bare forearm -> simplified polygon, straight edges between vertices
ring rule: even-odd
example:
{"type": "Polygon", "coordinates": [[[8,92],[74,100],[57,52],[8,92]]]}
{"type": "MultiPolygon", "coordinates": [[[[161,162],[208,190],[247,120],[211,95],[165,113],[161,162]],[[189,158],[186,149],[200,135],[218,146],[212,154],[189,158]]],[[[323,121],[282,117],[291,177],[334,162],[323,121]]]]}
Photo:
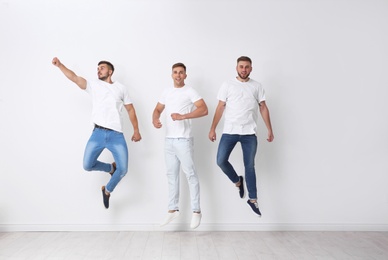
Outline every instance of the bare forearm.
{"type": "Polygon", "coordinates": [[[269,111],[265,103],[261,106],[260,107],[260,112],[261,114],[268,131],[268,135],[267,140],[268,142],[272,142],[274,140],[274,136],[273,132],[270,118],[269,111]]]}
{"type": "Polygon", "coordinates": [[[65,65],[61,64],[58,67],[61,71],[67,78],[75,83],[76,83],[77,77],[78,77],[72,70],[68,69],[65,65]]]}
{"type": "Polygon", "coordinates": [[[216,112],[213,118],[212,124],[210,129],[211,131],[215,131],[219,122],[221,118],[221,114],[220,114],[216,112]]]}
{"type": "Polygon", "coordinates": [[[162,122],[161,124],[160,118],[161,112],[159,110],[155,109],[152,116],[152,122],[155,128],[161,128],[162,126],[162,122]]]}
{"type": "Polygon", "coordinates": [[[73,71],[69,69],[64,65],[63,65],[57,57],[56,57],[52,59],[52,64],[58,67],[65,76],[70,80],[76,84],[82,89],[86,89],[87,83],[85,79],[76,75],[73,71]]]}
{"type": "Polygon", "coordinates": [[[171,114],[171,118],[174,120],[181,120],[197,118],[205,116],[208,114],[208,109],[206,104],[203,99],[200,100],[194,103],[196,109],[189,113],[185,114],[173,113],[171,114]]]}
{"type": "Polygon", "coordinates": [[[202,108],[198,108],[191,112],[187,114],[182,115],[182,119],[190,119],[202,117],[207,115],[208,114],[208,110],[207,107],[200,107],[202,108]]]}
{"type": "Polygon", "coordinates": [[[152,120],[153,122],[158,121],[159,121],[161,113],[157,110],[156,109],[153,111],[152,120]]]}
{"type": "Polygon", "coordinates": [[[164,109],[164,105],[160,104],[162,103],[157,103],[157,104],[153,112],[152,118],[152,122],[155,128],[159,128],[158,129],[162,127],[162,124],[160,120],[160,117],[164,109]]]}
{"type": "Polygon", "coordinates": [[[219,104],[216,109],[213,119],[212,124],[210,129],[209,134],[208,136],[210,141],[214,142],[216,139],[216,128],[222,116],[225,106],[219,104]]]}
{"type": "Polygon", "coordinates": [[[141,140],[142,138],[139,130],[137,117],[136,114],[135,110],[132,105],[126,105],[127,113],[128,111],[129,118],[133,127],[134,132],[131,139],[132,141],[137,142],[141,140]]]}
{"type": "Polygon", "coordinates": [[[225,108],[225,106],[218,106],[216,109],[213,119],[212,124],[210,129],[211,131],[215,131],[218,124],[221,119],[222,116],[225,108]]]}
{"type": "Polygon", "coordinates": [[[261,108],[260,112],[264,122],[268,130],[272,132],[272,127],[270,117],[269,110],[266,108],[262,109],[261,108]]]}
{"type": "Polygon", "coordinates": [[[129,110],[129,118],[133,127],[134,132],[139,132],[138,120],[134,109],[133,108],[130,112],[129,110]]]}

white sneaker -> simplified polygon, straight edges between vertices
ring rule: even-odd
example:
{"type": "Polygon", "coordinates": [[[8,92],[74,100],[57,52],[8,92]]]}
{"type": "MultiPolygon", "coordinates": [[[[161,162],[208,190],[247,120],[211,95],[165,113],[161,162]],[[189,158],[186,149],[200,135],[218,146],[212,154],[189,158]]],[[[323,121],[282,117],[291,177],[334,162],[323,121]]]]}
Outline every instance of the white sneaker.
{"type": "Polygon", "coordinates": [[[197,228],[200,224],[201,219],[202,215],[201,213],[193,213],[190,227],[193,229],[197,228]]]}
{"type": "Polygon", "coordinates": [[[172,213],[168,213],[164,220],[160,225],[161,226],[167,225],[169,223],[180,215],[180,212],[178,211],[176,211],[172,213]]]}

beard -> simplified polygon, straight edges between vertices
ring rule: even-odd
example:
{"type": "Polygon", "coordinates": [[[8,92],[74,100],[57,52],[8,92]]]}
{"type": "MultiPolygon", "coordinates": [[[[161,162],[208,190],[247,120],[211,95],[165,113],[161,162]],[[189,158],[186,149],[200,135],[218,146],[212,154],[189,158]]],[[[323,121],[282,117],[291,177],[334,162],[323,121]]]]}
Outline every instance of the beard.
{"type": "Polygon", "coordinates": [[[108,79],[109,76],[107,75],[98,75],[99,80],[106,81],[104,80],[108,79]]]}
{"type": "Polygon", "coordinates": [[[242,76],[239,72],[238,75],[240,78],[244,80],[249,78],[250,73],[249,73],[244,76],[242,76]]]}

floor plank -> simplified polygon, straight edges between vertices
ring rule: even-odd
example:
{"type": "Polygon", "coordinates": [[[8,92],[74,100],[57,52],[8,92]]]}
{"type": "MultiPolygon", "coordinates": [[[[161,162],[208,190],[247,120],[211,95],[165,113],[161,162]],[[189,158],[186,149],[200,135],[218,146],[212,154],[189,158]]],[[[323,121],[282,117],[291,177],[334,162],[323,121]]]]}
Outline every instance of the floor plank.
{"type": "Polygon", "coordinates": [[[161,232],[121,231],[119,232],[7,232],[0,233],[0,260],[40,260],[44,259],[51,260],[114,260],[128,259],[155,260],[266,260],[280,259],[315,260],[323,259],[328,260],[332,259],[347,260],[388,260],[388,232],[237,232],[204,232],[200,231],[194,232],[161,232]]]}

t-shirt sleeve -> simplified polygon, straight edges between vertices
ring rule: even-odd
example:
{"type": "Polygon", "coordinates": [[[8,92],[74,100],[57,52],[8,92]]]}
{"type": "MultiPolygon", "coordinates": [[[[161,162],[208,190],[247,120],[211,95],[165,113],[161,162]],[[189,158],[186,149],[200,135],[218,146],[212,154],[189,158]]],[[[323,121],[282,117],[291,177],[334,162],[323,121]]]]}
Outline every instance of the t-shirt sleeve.
{"type": "Polygon", "coordinates": [[[218,92],[217,97],[217,99],[221,101],[226,102],[227,98],[227,84],[225,81],[221,86],[221,87],[218,92]]]}
{"type": "Polygon", "coordinates": [[[166,103],[166,98],[168,91],[168,89],[165,89],[162,93],[158,101],[160,104],[165,105],[166,103]]]}
{"type": "Polygon", "coordinates": [[[127,88],[128,87],[126,87],[122,85],[123,91],[123,103],[124,105],[128,105],[133,103],[131,98],[130,97],[129,92],[127,88]]]}
{"type": "Polygon", "coordinates": [[[203,98],[202,97],[195,89],[191,88],[191,92],[190,99],[192,103],[194,103],[199,100],[203,98]]]}
{"type": "Polygon", "coordinates": [[[258,96],[259,94],[258,98],[259,102],[257,103],[259,103],[266,100],[265,95],[265,91],[261,84],[259,85],[258,96]]]}

